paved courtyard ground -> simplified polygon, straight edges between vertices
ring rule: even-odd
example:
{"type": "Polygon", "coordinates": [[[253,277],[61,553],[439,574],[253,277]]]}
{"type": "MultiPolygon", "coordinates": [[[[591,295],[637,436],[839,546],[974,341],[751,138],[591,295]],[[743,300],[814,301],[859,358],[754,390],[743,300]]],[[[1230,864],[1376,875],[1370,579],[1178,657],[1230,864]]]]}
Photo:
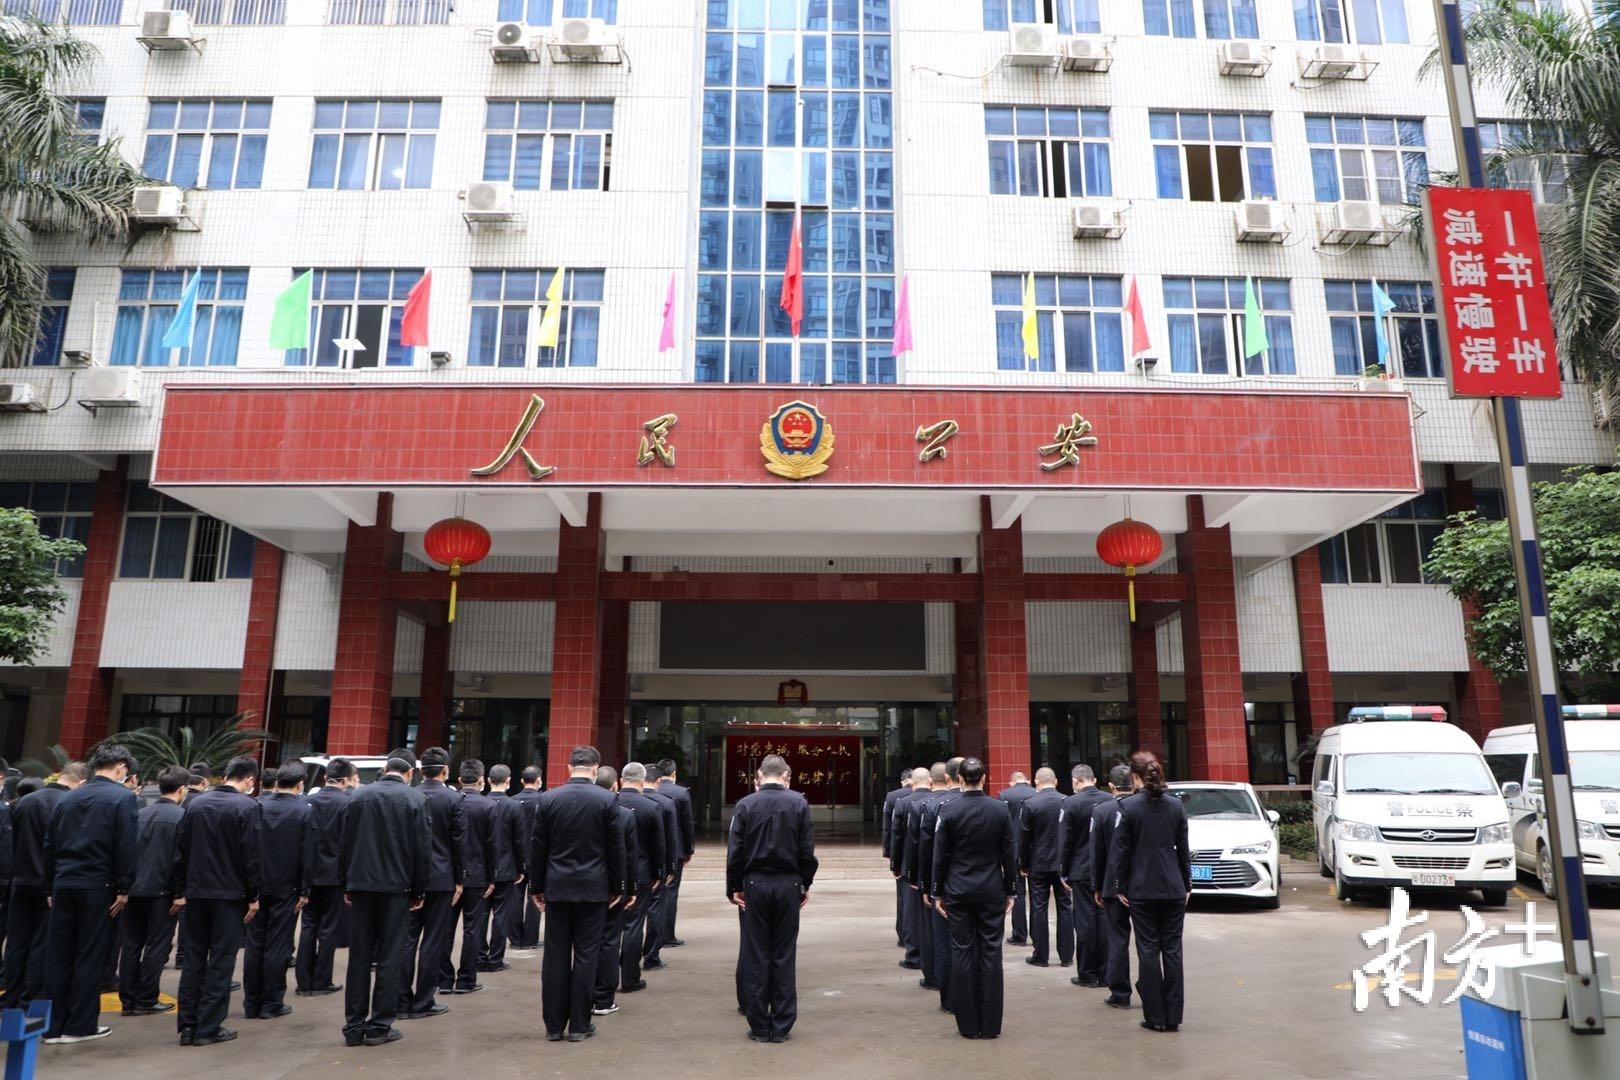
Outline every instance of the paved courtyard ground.
{"type": "MultiPolygon", "coordinates": [[[[1103,1007],[1101,991],[1073,988],[1068,970],[1027,966],[1023,948],[1005,951],[1007,1017],[1001,1041],[962,1041],[932,993],[918,989],[916,973],[898,968],[892,917],[893,887],[874,848],[825,846],[826,873],[805,910],[799,950],[800,1019],[790,1043],[751,1044],[733,1004],[737,913],[723,898],[715,848],[701,850],[683,890],[679,928],[687,947],[667,951],[668,969],[648,974],[649,990],[622,998],[622,1012],[598,1020],[598,1036],[581,1044],[545,1043],[539,1016],[539,953],[485,979],[485,993],[449,999],[449,1015],[399,1025],[406,1038],[388,1047],[349,1049],[341,1044],[341,998],[291,999],[295,1013],[275,1021],[242,1020],[238,994],[230,1023],[242,1038],[224,1046],[181,1049],[176,1044],[172,1017],[104,1017],[114,1036],[83,1046],[42,1048],[40,1075],[55,1080],[115,1076],[122,1080],[188,1080],[207,1077],[411,1076],[558,1077],[614,1072],[714,1078],[765,1072],[777,1077],[939,1077],[944,1070],[988,1077],[1014,1068],[1031,1075],[1131,1074],[1186,1078],[1396,1076],[1441,1079],[1464,1075],[1457,1007],[1385,1006],[1379,997],[1364,1015],[1351,1008],[1350,973],[1370,957],[1356,935],[1385,921],[1381,908],[1340,906],[1311,867],[1289,875],[1282,909],[1271,913],[1219,902],[1196,902],[1187,922],[1187,1016],[1178,1035],[1157,1035],[1137,1027],[1140,1016],[1103,1007]]],[[[1422,897],[1443,949],[1464,929],[1457,902],[1476,902],[1466,895],[1422,897]]],[[[1620,945],[1620,904],[1605,899],[1595,917],[1600,947],[1620,945]]],[[[1492,926],[1516,919],[1536,890],[1525,883],[1506,909],[1481,912],[1492,926]]],[[[1454,972],[1438,958],[1437,1003],[1453,986],[1454,972]]],[[[173,994],[179,976],[168,972],[163,991],[173,994]]]]}

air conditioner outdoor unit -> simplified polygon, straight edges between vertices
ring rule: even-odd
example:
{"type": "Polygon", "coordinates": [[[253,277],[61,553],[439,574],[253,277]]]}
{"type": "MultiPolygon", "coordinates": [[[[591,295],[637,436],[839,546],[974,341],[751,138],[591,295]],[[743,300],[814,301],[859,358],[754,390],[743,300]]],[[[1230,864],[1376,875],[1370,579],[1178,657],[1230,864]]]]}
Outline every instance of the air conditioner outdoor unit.
{"type": "Polygon", "coordinates": [[[606,24],[602,19],[588,18],[567,18],[562,21],[554,35],[548,41],[556,60],[561,53],[561,58],[571,61],[606,59],[610,48],[617,55],[617,42],[610,34],[606,24]]]}
{"type": "Polygon", "coordinates": [[[499,63],[537,63],[540,59],[540,52],[532,42],[529,28],[521,22],[502,22],[493,29],[490,50],[493,61],[499,63]]]}
{"type": "Polygon", "coordinates": [[[196,40],[193,36],[190,13],[176,10],[151,10],[143,14],[137,41],[149,50],[179,50],[193,48],[196,40]]]}
{"type": "Polygon", "coordinates": [[[1370,201],[1341,201],[1335,204],[1333,215],[1333,226],[1335,230],[1352,238],[1366,238],[1383,231],[1384,225],[1379,205],[1370,201]]]}
{"type": "Polygon", "coordinates": [[[464,193],[464,218],[468,221],[510,221],[516,216],[512,184],[502,181],[480,181],[469,186],[464,193]]]}
{"type": "Polygon", "coordinates": [[[1038,23],[1012,24],[1009,33],[1009,48],[1004,61],[1010,66],[1045,67],[1054,65],[1064,53],[1059,44],[1056,27],[1050,24],[1038,23]]]}
{"type": "Polygon", "coordinates": [[[175,225],[186,218],[186,208],[182,190],[172,185],[151,185],[136,187],[133,192],[132,215],[135,220],[156,224],[175,225]]]}
{"type": "Polygon", "coordinates": [[[37,400],[36,388],[32,384],[20,383],[0,383],[0,412],[45,412],[45,406],[37,400]]]}
{"type": "Polygon", "coordinates": [[[1063,39],[1064,56],[1061,67],[1067,71],[1107,72],[1113,60],[1105,38],[1093,36],[1071,36],[1063,39]]]}
{"type": "Polygon", "coordinates": [[[99,408],[126,408],[141,405],[139,369],[123,367],[95,367],[82,372],[77,387],[77,402],[94,413],[99,408]]]}
{"type": "Polygon", "coordinates": [[[1368,60],[1364,54],[1354,46],[1343,44],[1330,43],[1316,46],[1307,57],[1302,57],[1301,73],[1303,77],[1315,79],[1343,79],[1364,80],[1368,78],[1376,64],[1368,60]]]}
{"type": "Polygon", "coordinates": [[[1222,43],[1219,48],[1220,74],[1226,76],[1264,77],[1271,65],[1269,50],[1257,42],[1237,40],[1222,43]]]}
{"type": "Polygon", "coordinates": [[[1234,214],[1237,240],[1245,242],[1259,242],[1282,243],[1286,238],[1290,229],[1280,203],[1263,200],[1249,200],[1241,203],[1234,214]]]}
{"type": "Polygon", "coordinates": [[[1089,238],[1101,238],[1116,239],[1123,235],[1124,226],[1121,214],[1117,207],[1105,202],[1087,200],[1074,202],[1072,206],[1072,223],[1073,235],[1076,239],[1089,238]]]}

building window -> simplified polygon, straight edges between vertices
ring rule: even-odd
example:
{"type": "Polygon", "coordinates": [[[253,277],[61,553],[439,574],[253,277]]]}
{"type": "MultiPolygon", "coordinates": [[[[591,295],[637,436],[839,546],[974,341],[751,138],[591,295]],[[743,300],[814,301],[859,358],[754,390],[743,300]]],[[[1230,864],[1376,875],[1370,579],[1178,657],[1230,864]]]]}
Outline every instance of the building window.
{"type": "Polygon", "coordinates": [[[70,101],[78,120],[81,128],[81,137],[91,145],[99,143],[104,121],[105,105],[105,98],[81,98],[70,101]]]}
{"type": "Polygon", "coordinates": [[[161,343],[177,313],[179,301],[193,272],[178,270],[123,270],[110,361],[111,365],[167,366],[172,362],[179,366],[233,366],[237,361],[248,270],[203,268],[191,346],[172,350],[161,343]]]}
{"type": "Polygon", "coordinates": [[[366,190],[424,189],[431,186],[436,136],[440,113],[439,100],[317,100],[309,184],[313,189],[366,190]]]}
{"type": "Polygon", "coordinates": [[[1251,356],[1245,356],[1247,335],[1245,325],[1246,281],[1242,278],[1199,278],[1164,278],[1164,299],[1168,322],[1172,372],[1211,375],[1292,375],[1296,373],[1289,281],[1278,279],[1254,279],[1255,296],[1263,315],[1266,347],[1251,356]]]}
{"type": "Polygon", "coordinates": [[[540,346],[538,340],[546,302],[545,293],[555,274],[555,268],[537,270],[473,270],[471,293],[471,324],[467,363],[472,366],[526,367],[592,367],[597,366],[604,284],[603,270],[564,270],[562,307],[556,347],[540,346]]]}
{"type": "Polygon", "coordinates": [[[1096,34],[1101,32],[1100,13],[1100,0],[984,0],[984,29],[989,30],[1005,30],[1015,23],[1055,23],[1062,34],[1096,34]]]}
{"type": "Polygon", "coordinates": [[[1447,523],[1448,510],[1444,489],[1429,489],[1422,495],[1387,512],[1374,521],[1365,523],[1320,544],[1323,582],[1333,584],[1410,584],[1433,583],[1423,574],[1422,566],[1447,523]]]}
{"type": "Polygon", "coordinates": [[[3,13],[8,16],[30,16],[46,23],[64,23],[76,25],[117,25],[121,20],[122,0],[4,0],[3,13]]]}
{"type": "MultiPolygon", "coordinates": [[[[1384,334],[1389,354],[1388,373],[1409,378],[1442,378],[1445,373],[1432,287],[1430,282],[1384,282],[1378,283],[1394,306],[1385,316],[1384,334]]],[[[1381,362],[1372,282],[1327,280],[1325,288],[1336,374],[1358,375],[1381,362]]]]}
{"type": "Polygon", "coordinates": [[[201,582],[252,577],[254,538],[150,488],[145,482],[132,482],[128,490],[119,571],[119,578],[178,580],[201,582]]]}
{"type": "Polygon", "coordinates": [[[1277,197],[1273,164],[1271,118],[1264,113],[1150,112],[1150,133],[1153,140],[1158,197],[1199,201],[1236,201],[1277,197]]]}
{"type": "Polygon", "coordinates": [[[516,190],[607,190],[611,162],[613,102],[498,99],[487,101],[483,180],[510,182],[516,190]]]}
{"type": "Polygon", "coordinates": [[[758,0],[708,0],[702,120],[695,375],[696,381],[892,383],[897,379],[892,344],[895,297],[892,72],[888,0],[834,0],[809,4],[758,0]],[[795,210],[801,211],[804,318],[798,339],[779,304],[795,210]]]}
{"type": "MultiPolygon", "coordinates": [[[[228,726],[236,714],[237,697],[233,695],[174,695],[127,694],[123,697],[119,731],[155,729],[175,738],[181,729],[190,729],[197,744],[228,726]]],[[[225,762],[219,761],[210,763],[216,772],[223,773],[225,762]]]]}
{"type": "Polygon", "coordinates": [[[1110,122],[1108,109],[985,106],[991,193],[1064,198],[1111,195],[1110,122]]]}
{"type": "Polygon", "coordinates": [[[152,99],[142,168],[146,175],[185,188],[258,189],[261,183],[272,102],[235,99],[203,100],[152,99]]]}
{"type": "Polygon", "coordinates": [[[440,25],[448,23],[453,0],[329,0],[327,23],[331,25],[440,25]]]}
{"type": "Polygon", "coordinates": [[[1316,202],[1370,200],[1385,204],[1417,203],[1429,178],[1422,120],[1308,114],[1305,118],[1308,143],[1312,143],[1311,156],[1316,202]]]}
{"type": "Polygon", "coordinates": [[[1521,189],[1531,192],[1537,203],[1557,203],[1567,199],[1570,171],[1579,159],[1577,154],[1557,152],[1569,148],[1571,141],[1549,125],[1517,121],[1482,121],[1479,125],[1480,143],[1488,159],[1491,186],[1521,189]],[[1517,151],[1511,160],[1503,160],[1503,151],[1517,151]],[[1548,152],[1530,156],[1531,151],[1545,148],[1548,152]]]}
{"type": "Polygon", "coordinates": [[[991,279],[997,346],[997,368],[1003,370],[1086,372],[1123,372],[1124,361],[1121,279],[1117,277],[1073,275],[1035,275],[1035,309],[1040,355],[1032,359],[1024,355],[1022,294],[1026,277],[1015,274],[993,274],[991,279]]]}
{"type": "MultiPolygon", "coordinates": [[[[1202,24],[1204,36],[1211,39],[1253,39],[1259,36],[1255,0],[1196,0],[1202,7],[1202,24]]],[[[1199,23],[1194,0],[1143,0],[1144,27],[1147,35],[1197,38],[1199,23]]]]}
{"type": "Polygon", "coordinates": [[[555,17],[566,18],[587,17],[600,19],[609,25],[616,22],[618,0],[499,0],[497,19],[502,22],[521,21],[533,25],[549,25],[555,17]]]}
{"type": "MultiPolygon", "coordinates": [[[[0,482],[0,507],[28,509],[34,513],[41,534],[49,538],[67,538],[87,544],[94,505],[96,484],[92,482],[23,482],[0,482]]],[[[75,558],[56,560],[55,573],[64,578],[77,578],[83,575],[83,555],[75,558]]]]}
{"type": "Polygon", "coordinates": [[[285,21],[285,0],[173,0],[172,9],[189,12],[195,25],[282,25],[285,21]]]}
{"type": "MultiPolygon", "coordinates": [[[[412,366],[416,349],[399,344],[405,301],[411,288],[422,278],[421,268],[407,269],[315,269],[312,275],[311,349],[286,350],[285,363],[289,366],[310,365],[313,351],[313,366],[359,369],[381,366],[412,366]]],[[[294,269],[295,280],[305,270],[294,269]]]]}
{"type": "Polygon", "coordinates": [[[67,319],[76,275],[73,268],[47,270],[43,299],[38,312],[38,334],[30,362],[37,366],[55,366],[60,364],[67,319]]]}
{"type": "Polygon", "coordinates": [[[1362,44],[1407,43],[1409,39],[1404,0],[1294,0],[1294,15],[1297,35],[1300,40],[1339,43],[1353,42],[1362,44]]]}

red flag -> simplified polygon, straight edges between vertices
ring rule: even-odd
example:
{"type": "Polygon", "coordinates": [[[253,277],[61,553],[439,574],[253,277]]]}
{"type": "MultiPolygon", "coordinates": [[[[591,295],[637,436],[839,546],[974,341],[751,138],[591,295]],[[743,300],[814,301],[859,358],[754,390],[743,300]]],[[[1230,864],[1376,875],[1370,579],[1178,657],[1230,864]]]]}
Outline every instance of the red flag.
{"type": "Polygon", "coordinates": [[[404,305],[400,335],[400,345],[407,346],[428,346],[429,302],[431,286],[431,270],[425,272],[409,292],[404,305]]]}
{"type": "Polygon", "coordinates": [[[803,319],[804,302],[802,272],[802,249],[800,219],[796,211],[793,221],[786,266],[779,306],[790,314],[792,332],[795,337],[799,336],[803,319]]]}
{"type": "Polygon", "coordinates": [[[1133,276],[1128,293],[1125,308],[1130,317],[1131,335],[1131,343],[1130,356],[1135,357],[1147,351],[1151,346],[1144,313],[1137,287],[1137,279],[1133,276]]]}

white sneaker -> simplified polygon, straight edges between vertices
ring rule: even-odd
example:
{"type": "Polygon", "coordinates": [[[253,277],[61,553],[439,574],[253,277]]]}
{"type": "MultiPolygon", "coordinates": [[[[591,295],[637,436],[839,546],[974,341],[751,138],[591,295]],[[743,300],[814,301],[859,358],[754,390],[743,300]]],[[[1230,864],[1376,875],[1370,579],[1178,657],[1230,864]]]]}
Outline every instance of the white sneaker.
{"type": "Polygon", "coordinates": [[[597,1007],[592,1010],[593,1015],[600,1016],[612,1015],[621,1009],[617,1002],[606,1007],[597,1007]]]}
{"type": "Polygon", "coordinates": [[[64,1035],[52,1040],[44,1040],[48,1042],[52,1042],[57,1045],[67,1045],[97,1040],[111,1035],[111,1028],[107,1026],[99,1026],[93,1034],[81,1035],[64,1035]]]}

